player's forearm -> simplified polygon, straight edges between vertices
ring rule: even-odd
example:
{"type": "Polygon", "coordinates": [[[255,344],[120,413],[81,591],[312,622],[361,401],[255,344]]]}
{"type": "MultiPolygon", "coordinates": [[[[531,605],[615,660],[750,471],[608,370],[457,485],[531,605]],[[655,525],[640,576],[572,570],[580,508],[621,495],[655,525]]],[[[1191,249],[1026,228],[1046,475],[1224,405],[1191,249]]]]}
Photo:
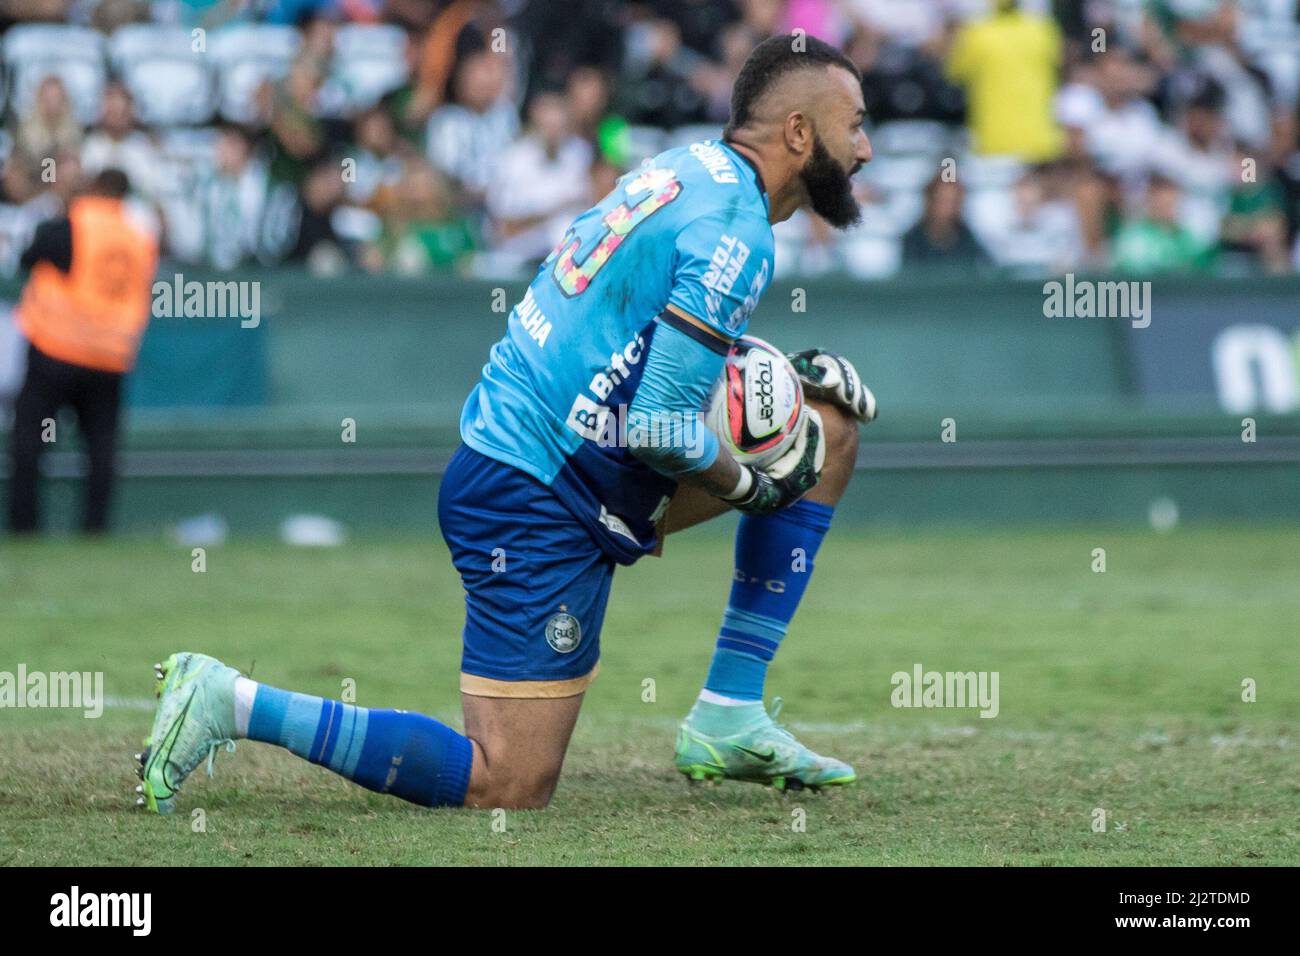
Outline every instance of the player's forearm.
{"type": "Polygon", "coordinates": [[[742,467],[729,454],[719,454],[710,466],[682,479],[682,483],[696,485],[716,497],[724,499],[735,494],[742,480],[742,467]]]}
{"type": "Polygon", "coordinates": [[[653,469],[681,481],[714,467],[720,456],[718,439],[705,425],[700,411],[713,384],[721,372],[723,358],[670,326],[659,325],[650,346],[642,379],[628,413],[628,447],[637,458],[653,469]]]}

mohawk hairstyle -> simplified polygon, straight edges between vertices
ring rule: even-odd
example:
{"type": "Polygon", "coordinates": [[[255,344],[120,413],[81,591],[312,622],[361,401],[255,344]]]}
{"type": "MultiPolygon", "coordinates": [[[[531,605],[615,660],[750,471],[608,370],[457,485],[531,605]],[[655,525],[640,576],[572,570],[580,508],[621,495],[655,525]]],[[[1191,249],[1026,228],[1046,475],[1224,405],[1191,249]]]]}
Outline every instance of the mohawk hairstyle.
{"type": "Polygon", "coordinates": [[[810,35],[798,38],[801,49],[795,50],[795,39],[792,35],[778,34],[763,40],[749,54],[734,85],[731,100],[729,121],[723,133],[723,139],[727,141],[736,130],[749,122],[755,105],[767,91],[785,76],[797,70],[828,65],[838,66],[848,71],[861,81],[861,74],[855,64],[839,49],[810,35]]]}

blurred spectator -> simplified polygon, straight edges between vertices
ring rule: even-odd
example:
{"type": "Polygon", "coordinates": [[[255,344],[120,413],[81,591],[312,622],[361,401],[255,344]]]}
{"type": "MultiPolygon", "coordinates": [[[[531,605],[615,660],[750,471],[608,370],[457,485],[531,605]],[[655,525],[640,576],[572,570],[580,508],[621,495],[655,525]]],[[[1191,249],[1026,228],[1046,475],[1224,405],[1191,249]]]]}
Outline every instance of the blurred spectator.
{"type": "Polygon", "coordinates": [[[1239,143],[1234,162],[1241,174],[1232,188],[1228,211],[1223,222],[1222,233],[1226,251],[1245,251],[1267,272],[1275,274],[1285,272],[1288,267],[1287,219],[1285,213],[1285,194],[1267,161],[1262,165],[1248,154],[1244,145],[1239,143]]]}
{"type": "Polygon", "coordinates": [[[134,118],[132,96],[121,83],[111,83],[105,87],[102,100],[100,125],[87,136],[81,151],[82,168],[87,176],[93,176],[105,168],[117,168],[126,173],[135,191],[142,197],[155,200],[162,190],[162,163],[159,151],[149,136],[138,128],[134,118]]]}
{"type": "Polygon", "coordinates": [[[729,117],[731,92],[735,81],[750,51],[763,37],[757,35],[746,22],[736,22],[724,27],[719,37],[720,61],[704,61],[696,65],[691,76],[692,86],[702,99],[701,109],[704,120],[723,126],[729,117]]]}
{"type": "MultiPolygon", "coordinates": [[[[622,6],[603,0],[570,0],[562,5],[549,0],[525,0],[512,22],[516,32],[529,45],[527,92],[545,88],[555,89],[571,83],[581,71],[595,72],[606,77],[617,74],[623,57],[622,6]]],[[[608,88],[604,97],[608,101],[608,88]]]]}
{"type": "Polygon", "coordinates": [[[1233,137],[1257,147],[1265,146],[1269,136],[1267,93],[1268,80],[1263,72],[1247,62],[1238,42],[1241,9],[1235,0],[1152,0],[1147,4],[1143,35],[1143,45],[1148,55],[1166,74],[1164,84],[1174,98],[1185,78],[1210,77],[1223,90],[1233,137]]]}
{"type": "Polygon", "coordinates": [[[313,165],[329,153],[332,147],[343,144],[348,138],[351,122],[343,115],[347,92],[331,77],[335,24],[328,15],[312,15],[304,21],[302,43],[287,75],[279,83],[269,78],[259,85],[256,94],[258,118],[265,125],[271,175],[278,181],[300,185],[313,165]]]}
{"type": "Polygon", "coordinates": [[[1101,269],[1110,263],[1109,242],[1119,227],[1124,199],[1124,193],[1118,178],[1103,171],[1086,161],[1075,158],[1061,162],[1055,172],[1058,179],[1060,195],[1067,197],[1073,203],[1079,224],[1082,260],[1081,265],[1089,269],[1101,269]]]}
{"type": "Polygon", "coordinates": [[[509,96],[508,57],[484,50],[467,55],[459,64],[453,82],[453,101],[437,109],[430,119],[427,131],[427,156],[435,168],[451,177],[464,188],[471,202],[481,203],[490,180],[493,161],[517,136],[519,125],[517,111],[509,96]]]}
{"type": "Polygon", "coordinates": [[[297,184],[301,183],[312,163],[324,154],[327,144],[326,128],[317,114],[318,97],[326,76],[321,63],[313,58],[301,57],[293,65],[283,84],[264,81],[259,90],[260,115],[265,118],[271,147],[271,173],[277,180],[297,184]]]}
{"type": "Polygon", "coordinates": [[[23,154],[14,151],[5,162],[0,177],[0,275],[11,277],[18,271],[20,257],[29,244],[39,223],[57,216],[64,210],[59,197],[40,182],[38,171],[23,154]]]}
{"type": "Polygon", "coordinates": [[[1180,192],[1176,182],[1160,174],[1153,174],[1147,183],[1145,216],[1126,222],[1120,229],[1114,241],[1114,263],[1116,268],[1127,273],[1145,276],[1178,272],[1205,271],[1213,258],[1214,251],[1212,246],[1200,240],[1179,221],[1180,192]]]}
{"type": "Polygon", "coordinates": [[[869,115],[875,124],[898,119],[930,119],[950,123],[960,122],[965,114],[965,93],[945,76],[941,62],[927,50],[899,42],[864,23],[851,35],[846,51],[862,71],[864,100],[869,115]]]}
{"type": "Polygon", "coordinates": [[[706,74],[695,80],[695,73],[709,70],[709,58],[683,42],[680,26],[670,20],[657,16],[636,21],[629,26],[626,35],[622,75],[616,91],[616,107],[631,123],[669,128],[704,121],[706,97],[698,87],[707,87],[709,78],[706,74]]]}
{"type": "Polygon", "coordinates": [[[946,181],[942,175],[936,175],[927,185],[925,191],[925,205],[921,220],[904,235],[902,241],[902,258],[904,266],[941,267],[945,269],[970,270],[990,264],[989,258],[963,219],[962,212],[966,188],[958,181],[946,181]]]}
{"type": "Polygon", "coordinates": [[[946,62],[949,75],[967,88],[974,149],[981,154],[1010,155],[1030,163],[1054,159],[1061,152],[1062,138],[1052,113],[1052,102],[1057,88],[1063,40],[1059,29],[1052,18],[1019,10],[1016,0],[994,0],[995,10],[987,17],[964,24],[957,32],[946,62]]]}
{"type": "Polygon", "coordinates": [[[1275,117],[1273,140],[1268,154],[1269,160],[1284,197],[1284,211],[1287,218],[1287,231],[1288,243],[1294,244],[1293,266],[1296,262],[1295,255],[1300,255],[1300,114],[1279,112],[1275,117]]]}
{"type": "Polygon", "coordinates": [[[1019,275],[1032,276],[1063,273],[1079,267],[1083,260],[1083,243],[1078,215],[1072,203],[1047,194],[1045,174],[1035,171],[1025,172],[1016,182],[1013,191],[1013,216],[998,233],[991,237],[993,255],[997,264],[1019,275]]]}
{"type": "Polygon", "coordinates": [[[505,150],[497,163],[486,197],[494,247],[500,256],[514,258],[521,264],[542,260],[562,237],[571,220],[590,205],[590,170],[593,154],[590,144],[572,132],[570,111],[562,93],[543,92],[533,96],[528,108],[528,126],[524,135],[505,150]]]}
{"type": "Polygon", "coordinates": [[[573,132],[594,145],[599,142],[601,122],[606,118],[610,99],[610,85],[608,75],[596,66],[579,66],[569,74],[565,87],[565,95],[570,113],[570,121],[573,132]]]}
{"type": "Polygon", "coordinates": [[[39,166],[43,161],[65,151],[79,149],[82,138],[82,129],[75,116],[63,80],[51,74],[40,81],[32,109],[19,123],[16,134],[16,147],[39,166]]]}
{"type": "Polygon", "coordinates": [[[347,91],[332,74],[335,56],[335,40],[339,10],[329,6],[311,12],[302,14],[301,29],[302,38],[297,60],[312,67],[319,78],[309,96],[295,94],[295,101],[314,116],[331,119],[341,118],[346,111],[347,91]]]}
{"type": "Polygon", "coordinates": [[[687,49],[703,57],[712,58],[717,54],[716,44],[723,29],[728,25],[740,21],[744,7],[753,5],[731,0],[650,0],[644,4],[654,19],[672,24],[676,29],[679,41],[687,49]]]}
{"type": "Polygon", "coordinates": [[[187,225],[184,238],[173,235],[173,244],[184,258],[224,269],[233,268],[250,261],[274,259],[286,244],[294,205],[292,189],[273,184],[266,162],[255,156],[251,137],[238,126],[229,125],[222,128],[215,143],[213,169],[199,185],[197,205],[186,206],[183,213],[172,217],[169,225],[187,225]]]}
{"type": "Polygon", "coordinates": [[[313,166],[303,182],[296,236],[285,261],[304,264],[314,274],[335,274],[351,263],[351,251],[335,230],[332,216],[344,200],[344,186],[338,161],[326,159],[313,166]]]}
{"type": "Polygon", "coordinates": [[[362,113],[355,122],[355,178],[346,184],[347,200],[352,204],[380,208],[391,198],[391,194],[402,174],[403,143],[398,136],[392,114],[379,107],[375,107],[362,113]]]}
{"type": "Polygon", "coordinates": [[[1066,133],[1066,149],[1077,155],[1079,144],[1107,172],[1129,179],[1140,178],[1160,145],[1164,132],[1158,113],[1143,95],[1154,83],[1151,73],[1137,64],[1129,53],[1119,46],[1093,58],[1090,69],[1076,71],[1075,81],[1061,90],[1056,101],[1056,114],[1066,133]]]}
{"type": "Polygon", "coordinates": [[[420,274],[435,269],[445,269],[454,265],[475,246],[474,235],[469,221],[456,207],[455,191],[450,181],[422,158],[414,157],[404,163],[403,173],[396,187],[395,200],[385,218],[382,238],[379,243],[366,251],[367,266],[373,269],[388,268],[403,274],[420,274]]]}
{"type": "Polygon", "coordinates": [[[405,48],[407,81],[384,96],[379,104],[390,116],[396,129],[403,140],[422,148],[425,138],[428,115],[417,101],[417,91],[415,79],[418,75],[423,49],[415,36],[410,36],[405,48]]]}
{"type": "Polygon", "coordinates": [[[1218,238],[1223,217],[1227,211],[1233,185],[1239,176],[1239,167],[1234,167],[1233,143],[1227,131],[1222,111],[1223,95],[1221,88],[1209,79],[1183,110],[1177,129],[1166,131],[1150,166],[1178,185],[1183,195],[1181,210],[1182,221],[1202,242],[1212,243],[1218,238]]]}
{"type": "Polygon", "coordinates": [[[403,122],[418,126],[426,123],[437,109],[456,96],[456,76],[469,56],[490,53],[504,60],[512,48],[509,43],[494,45],[493,31],[506,27],[495,3],[484,0],[453,0],[438,13],[419,48],[412,92],[405,105],[403,122]]]}

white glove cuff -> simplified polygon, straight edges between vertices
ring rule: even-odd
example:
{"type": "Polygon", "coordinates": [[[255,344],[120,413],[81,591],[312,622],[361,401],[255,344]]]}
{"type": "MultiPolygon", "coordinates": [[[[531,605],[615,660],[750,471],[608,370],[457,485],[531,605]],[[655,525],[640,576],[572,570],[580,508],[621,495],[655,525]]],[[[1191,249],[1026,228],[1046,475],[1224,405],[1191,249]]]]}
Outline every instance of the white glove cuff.
{"type": "Polygon", "coordinates": [[[749,495],[753,487],[754,479],[750,467],[741,464],[739,478],[736,485],[730,493],[722,496],[722,500],[730,502],[743,500],[749,495]]]}

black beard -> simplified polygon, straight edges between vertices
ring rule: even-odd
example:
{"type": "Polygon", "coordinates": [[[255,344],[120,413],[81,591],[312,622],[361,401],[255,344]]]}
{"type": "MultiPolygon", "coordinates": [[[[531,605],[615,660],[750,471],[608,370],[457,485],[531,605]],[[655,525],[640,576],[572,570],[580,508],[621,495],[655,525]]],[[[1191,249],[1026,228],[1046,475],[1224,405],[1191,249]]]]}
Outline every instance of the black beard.
{"type": "Polygon", "coordinates": [[[800,177],[808,193],[813,210],[835,228],[842,229],[857,225],[861,220],[861,210],[853,195],[851,178],[830,155],[819,136],[814,134],[813,150],[808,162],[800,173],[800,177]]]}

